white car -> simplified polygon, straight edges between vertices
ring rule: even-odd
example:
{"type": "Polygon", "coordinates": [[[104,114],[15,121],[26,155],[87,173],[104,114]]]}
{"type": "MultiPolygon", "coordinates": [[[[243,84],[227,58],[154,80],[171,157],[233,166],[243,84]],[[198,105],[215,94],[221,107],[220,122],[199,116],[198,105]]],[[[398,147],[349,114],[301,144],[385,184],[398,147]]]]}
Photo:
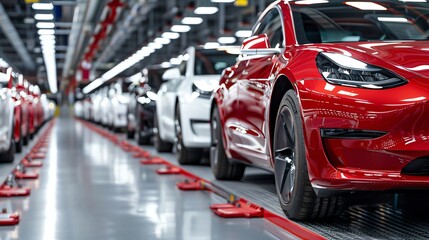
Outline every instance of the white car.
{"type": "Polygon", "coordinates": [[[101,102],[103,98],[102,91],[103,90],[98,90],[98,91],[92,94],[91,95],[91,120],[97,123],[101,123],[102,116],[100,115],[102,114],[101,107],[101,102]]]}
{"type": "Polygon", "coordinates": [[[10,79],[11,79],[12,69],[3,67],[0,66],[0,162],[9,162],[9,163],[14,161],[15,148],[15,144],[13,139],[14,119],[14,102],[12,98],[12,90],[7,87],[10,79]]]}
{"type": "Polygon", "coordinates": [[[123,86],[124,84],[122,80],[119,80],[118,82],[114,84],[112,89],[114,90],[113,95],[112,95],[110,100],[111,118],[112,125],[114,132],[118,132],[125,129],[127,125],[127,109],[130,96],[130,93],[126,91],[127,89],[123,86]]]}
{"type": "Polygon", "coordinates": [[[50,101],[47,96],[46,94],[42,94],[40,98],[40,101],[42,106],[43,112],[43,121],[46,122],[50,119],[50,111],[49,107],[50,101]]]}
{"type": "Polygon", "coordinates": [[[75,100],[74,107],[74,116],[78,118],[82,118],[83,116],[83,101],[81,100],[77,100],[76,102],[75,100]]]}
{"type": "Polygon", "coordinates": [[[224,51],[213,49],[202,49],[193,47],[189,47],[181,57],[182,61],[178,68],[173,68],[166,71],[162,78],[169,81],[162,84],[158,92],[157,109],[155,120],[155,131],[154,144],[158,151],[162,152],[171,151],[174,142],[175,143],[178,162],[181,164],[195,164],[200,162],[203,150],[210,148],[210,97],[218,84],[222,70],[236,63],[236,56],[228,54],[224,51]]]}
{"type": "Polygon", "coordinates": [[[100,103],[100,117],[101,117],[100,121],[103,126],[107,127],[111,127],[112,125],[112,119],[111,102],[110,100],[112,96],[113,98],[114,92],[114,90],[107,87],[104,87],[102,91],[102,99],[100,103]]]}

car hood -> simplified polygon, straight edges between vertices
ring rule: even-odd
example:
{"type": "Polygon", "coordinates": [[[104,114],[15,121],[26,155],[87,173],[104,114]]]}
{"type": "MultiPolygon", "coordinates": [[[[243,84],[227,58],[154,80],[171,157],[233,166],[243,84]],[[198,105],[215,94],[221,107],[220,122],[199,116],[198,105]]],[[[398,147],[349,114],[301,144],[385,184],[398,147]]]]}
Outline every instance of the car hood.
{"type": "Polygon", "coordinates": [[[329,49],[324,49],[324,51],[331,51],[347,55],[351,55],[359,60],[381,67],[385,67],[397,72],[402,72],[403,77],[413,77],[418,76],[429,77],[429,41],[395,41],[389,42],[383,41],[385,42],[345,43],[332,44],[324,45],[329,49]]]}

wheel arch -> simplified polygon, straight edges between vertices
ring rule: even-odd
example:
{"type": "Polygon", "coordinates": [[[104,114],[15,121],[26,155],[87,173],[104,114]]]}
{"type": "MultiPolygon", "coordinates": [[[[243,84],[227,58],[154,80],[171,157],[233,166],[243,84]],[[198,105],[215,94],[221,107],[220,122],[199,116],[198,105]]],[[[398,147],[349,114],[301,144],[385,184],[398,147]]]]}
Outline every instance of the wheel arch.
{"type": "MultiPolygon", "coordinates": [[[[292,90],[296,91],[288,77],[284,75],[280,75],[276,80],[273,87],[272,88],[271,98],[269,107],[268,120],[269,140],[268,142],[269,146],[268,148],[270,152],[268,153],[270,157],[271,156],[274,132],[275,124],[276,119],[278,110],[283,97],[287,91],[292,89],[292,90]]],[[[271,164],[273,164],[272,161],[271,164]]]]}

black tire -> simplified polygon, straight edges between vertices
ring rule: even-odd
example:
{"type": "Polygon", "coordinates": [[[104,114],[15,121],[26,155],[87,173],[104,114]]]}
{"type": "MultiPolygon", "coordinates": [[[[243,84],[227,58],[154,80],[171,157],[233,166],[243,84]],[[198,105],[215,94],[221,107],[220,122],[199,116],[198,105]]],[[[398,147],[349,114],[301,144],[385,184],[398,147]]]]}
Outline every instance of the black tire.
{"type": "Polygon", "coordinates": [[[29,134],[27,131],[27,135],[23,137],[23,142],[24,146],[27,146],[29,143],[29,134]]]}
{"type": "Polygon", "coordinates": [[[140,119],[140,116],[137,121],[136,125],[137,141],[139,145],[149,145],[151,142],[151,135],[144,131],[149,131],[143,124],[140,119]],[[142,134],[145,133],[147,134],[142,134]],[[143,130],[142,128],[143,126],[143,130]]]}
{"type": "Polygon", "coordinates": [[[157,151],[160,152],[171,152],[173,147],[173,144],[162,140],[160,137],[160,135],[158,129],[158,119],[156,114],[155,113],[154,126],[154,145],[157,151]]]}
{"type": "Polygon", "coordinates": [[[198,164],[201,162],[202,154],[202,149],[196,148],[189,148],[184,145],[183,141],[183,137],[182,126],[180,118],[180,110],[178,105],[176,106],[175,123],[174,121],[175,127],[175,135],[176,157],[180,165],[193,165],[198,164]]]}
{"type": "Polygon", "coordinates": [[[135,131],[131,131],[127,129],[127,139],[134,139],[135,137],[135,131]]]}
{"type": "Polygon", "coordinates": [[[245,166],[246,165],[234,162],[230,162],[226,154],[224,147],[222,135],[222,125],[221,125],[219,112],[217,106],[215,106],[212,113],[211,122],[211,140],[210,159],[210,163],[212,171],[217,180],[239,180],[243,177],[245,169],[245,166]]]}
{"type": "Polygon", "coordinates": [[[277,192],[281,206],[288,218],[296,220],[323,219],[337,216],[341,213],[345,203],[345,198],[340,196],[334,197],[320,197],[316,196],[309,179],[305,149],[304,137],[299,102],[295,92],[289,89],[283,98],[277,114],[273,139],[273,150],[276,186],[277,192]]]}
{"type": "Polygon", "coordinates": [[[15,150],[15,143],[13,135],[13,133],[10,135],[12,135],[9,148],[7,151],[0,154],[0,163],[10,163],[14,162],[15,150]]]}
{"type": "MultiPolygon", "coordinates": [[[[20,128],[19,127],[20,132],[19,135],[20,137],[19,141],[15,143],[16,146],[15,147],[16,153],[21,153],[23,149],[23,142],[22,131],[23,133],[22,128],[22,124],[20,128]]],[[[21,118],[22,120],[22,115],[21,118]]]]}

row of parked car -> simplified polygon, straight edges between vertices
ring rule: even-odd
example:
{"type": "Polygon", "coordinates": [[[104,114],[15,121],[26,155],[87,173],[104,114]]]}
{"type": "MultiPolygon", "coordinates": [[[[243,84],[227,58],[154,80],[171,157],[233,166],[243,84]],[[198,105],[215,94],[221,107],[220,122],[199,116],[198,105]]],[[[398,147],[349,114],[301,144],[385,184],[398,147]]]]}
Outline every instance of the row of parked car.
{"type": "Polygon", "coordinates": [[[40,88],[36,85],[32,85],[28,81],[24,79],[23,75],[13,71],[11,67],[0,67],[0,163],[7,163],[13,162],[15,153],[20,153],[25,145],[27,145],[44,123],[53,118],[56,106],[54,102],[48,99],[47,94],[41,94],[40,88]]]}
{"type": "MultiPolygon", "coordinates": [[[[429,9],[423,4],[412,4],[390,1],[367,4],[341,1],[322,4],[302,3],[306,1],[276,1],[263,13],[254,27],[252,36],[244,41],[238,58],[219,50],[210,50],[191,47],[183,53],[181,64],[176,68],[155,70],[163,76],[158,84],[151,84],[154,69],[142,71],[142,78],[125,94],[115,90],[117,84],[100,90],[86,100],[90,107],[99,95],[112,97],[106,114],[115,114],[131,139],[136,136],[141,144],[149,144],[152,136],[154,145],[159,152],[170,152],[174,146],[180,164],[199,164],[204,149],[210,149],[210,164],[215,178],[225,180],[241,180],[247,166],[254,166],[274,173],[276,188],[280,204],[286,215],[293,219],[303,220],[334,217],[341,213],[349,194],[358,191],[406,190],[414,189],[427,190],[429,185],[427,116],[428,92],[427,44],[429,23],[420,19],[429,14],[429,9]],[[124,104],[112,107],[121,98],[124,104]],[[390,10],[379,14],[375,10],[390,10]]],[[[97,122],[96,108],[92,105],[91,112],[84,115],[97,122]]],[[[115,121],[102,122],[116,128],[115,121]]]]}

